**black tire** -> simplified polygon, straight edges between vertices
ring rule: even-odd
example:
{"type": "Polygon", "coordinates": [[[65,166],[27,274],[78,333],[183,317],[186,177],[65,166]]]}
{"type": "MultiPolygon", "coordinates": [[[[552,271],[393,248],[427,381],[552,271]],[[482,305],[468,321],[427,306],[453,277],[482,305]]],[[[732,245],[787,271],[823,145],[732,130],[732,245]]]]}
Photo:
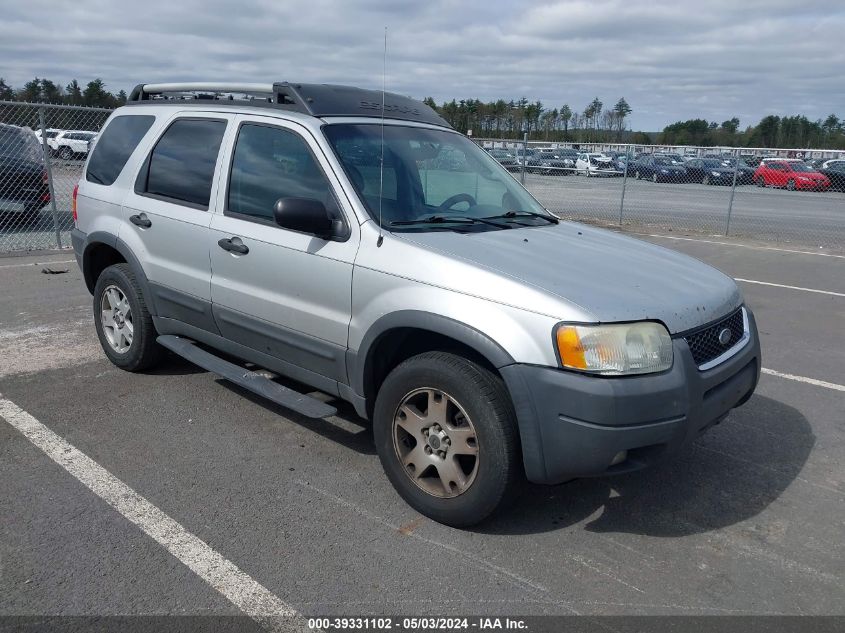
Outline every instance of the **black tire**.
{"type": "Polygon", "coordinates": [[[758,187],[765,188],[765,179],[761,176],[757,178],[756,183],[758,187]]]}
{"type": "Polygon", "coordinates": [[[703,185],[710,185],[710,179],[709,175],[704,175],[702,182],[703,185]]]}
{"type": "Polygon", "coordinates": [[[163,357],[166,351],[156,343],[157,333],[137,279],[128,264],[122,263],[107,267],[100,275],[95,285],[93,303],[95,327],[102,347],[106,355],[113,364],[126,371],[137,372],[153,368],[163,357]],[[106,336],[101,317],[101,306],[105,290],[111,286],[116,286],[125,295],[131,311],[133,328],[133,334],[131,343],[126,351],[121,353],[113,349],[106,336]]]}
{"type": "Polygon", "coordinates": [[[641,179],[641,175],[639,170],[636,170],[635,173],[635,178],[636,180],[640,180],[641,179]]]}
{"type": "Polygon", "coordinates": [[[512,500],[522,477],[520,449],[514,411],[507,389],[500,378],[485,368],[460,356],[444,352],[426,352],[403,362],[387,376],[377,395],[373,419],[374,436],[381,463],[390,481],[405,501],[422,514],[438,522],[455,527],[465,527],[479,523],[512,500]],[[394,423],[400,406],[411,393],[422,388],[429,388],[447,395],[462,407],[474,428],[478,454],[474,478],[463,492],[448,498],[438,497],[417,485],[401,462],[394,440],[394,423]]]}
{"type": "Polygon", "coordinates": [[[792,178],[787,182],[786,189],[790,191],[794,191],[795,189],[795,182],[792,178]]]}
{"type": "Polygon", "coordinates": [[[652,181],[653,183],[657,183],[659,182],[659,178],[657,173],[655,171],[652,175],[652,181]]]}
{"type": "Polygon", "coordinates": [[[63,160],[71,160],[73,157],[73,152],[71,148],[67,146],[62,146],[58,152],[58,157],[63,160]]]}

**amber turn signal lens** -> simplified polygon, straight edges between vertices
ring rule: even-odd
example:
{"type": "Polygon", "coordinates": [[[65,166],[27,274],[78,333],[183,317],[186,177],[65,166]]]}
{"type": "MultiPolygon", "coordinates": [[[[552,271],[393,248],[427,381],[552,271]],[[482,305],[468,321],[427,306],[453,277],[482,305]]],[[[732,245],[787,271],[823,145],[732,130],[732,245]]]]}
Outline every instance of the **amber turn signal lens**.
{"type": "Polygon", "coordinates": [[[561,361],[564,366],[579,369],[587,369],[584,351],[579,335],[575,326],[562,326],[558,328],[556,336],[557,340],[557,345],[561,361]]]}

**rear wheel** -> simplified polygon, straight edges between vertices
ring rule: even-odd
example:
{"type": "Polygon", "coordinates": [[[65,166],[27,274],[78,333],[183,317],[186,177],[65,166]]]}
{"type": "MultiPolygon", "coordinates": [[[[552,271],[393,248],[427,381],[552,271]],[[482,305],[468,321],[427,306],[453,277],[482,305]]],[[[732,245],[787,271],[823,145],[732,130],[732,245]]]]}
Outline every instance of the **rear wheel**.
{"type": "Polygon", "coordinates": [[[387,376],[378,393],[374,413],[374,432],[378,454],[388,478],[407,503],[423,514],[439,522],[457,527],[473,525],[485,519],[512,498],[520,477],[519,445],[513,408],[507,391],[500,378],[485,368],[460,356],[443,352],[427,352],[404,361],[387,376]]]}
{"type": "Polygon", "coordinates": [[[157,333],[137,280],[128,264],[122,263],[107,267],[97,280],[94,291],[94,313],[95,327],[102,347],[106,355],[113,364],[128,371],[140,371],[151,368],[160,361],[165,351],[156,342],[157,333]]]}
{"type": "Polygon", "coordinates": [[[787,183],[786,189],[790,191],[794,191],[795,189],[795,181],[791,178],[787,183]]]}
{"type": "Polygon", "coordinates": [[[756,183],[758,187],[764,188],[765,186],[765,180],[763,176],[759,176],[756,180],[756,183]]]}
{"type": "Polygon", "coordinates": [[[73,153],[70,147],[66,146],[62,146],[59,150],[58,157],[63,160],[69,160],[73,158],[73,153]]]}

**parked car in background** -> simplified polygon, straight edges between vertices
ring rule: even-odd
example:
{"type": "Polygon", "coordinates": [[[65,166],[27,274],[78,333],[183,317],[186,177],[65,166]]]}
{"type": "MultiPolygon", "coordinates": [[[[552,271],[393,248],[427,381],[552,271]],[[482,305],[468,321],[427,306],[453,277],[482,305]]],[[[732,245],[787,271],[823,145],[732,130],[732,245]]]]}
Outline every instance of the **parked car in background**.
{"type": "MultiPolygon", "coordinates": [[[[755,168],[749,165],[744,158],[738,158],[737,173],[737,184],[752,184],[755,168]]],[[[737,161],[737,159],[732,157],[726,157],[722,159],[723,164],[732,170],[737,161]]]]}
{"type": "Polygon", "coordinates": [[[539,151],[528,161],[528,170],[534,173],[538,173],[546,175],[567,175],[572,173],[575,165],[573,159],[555,150],[549,150],[545,151],[539,151]]]}
{"type": "Polygon", "coordinates": [[[734,169],[718,159],[714,158],[702,158],[698,159],[692,159],[686,162],[685,166],[687,173],[689,182],[699,182],[705,185],[716,184],[732,185],[734,177],[734,169]]]}
{"type": "Polygon", "coordinates": [[[820,169],[828,169],[836,165],[845,165],[845,158],[835,158],[833,159],[828,159],[824,160],[820,166],[820,169]]]}
{"type": "Polygon", "coordinates": [[[514,170],[518,167],[516,157],[514,154],[504,149],[493,148],[487,152],[501,165],[510,171],[514,170]]]}
{"type": "Polygon", "coordinates": [[[48,138],[48,143],[52,149],[54,154],[64,160],[70,160],[79,156],[87,156],[89,149],[89,145],[96,137],[96,132],[73,130],[66,130],[61,132],[52,138],[48,138]]]}
{"type": "Polygon", "coordinates": [[[576,173],[589,177],[592,176],[616,176],[620,173],[611,157],[600,153],[581,153],[575,163],[576,173]]]}
{"type": "Polygon", "coordinates": [[[657,152],[652,155],[658,157],[669,159],[673,164],[678,165],[684,165],[686,161],[684,157],[679,154],[670,152],[657,152]]]}
{"type": "Polygon", "coordinates": [[[812,167],[799,160],[781,159],[783,160],[766,160],[755,170],[754,181],[760,187],[766,186],[784,188],[791,190],[825,190],[829,188],[831,183],[827,176],[817,171],[812,167]]]}
{"type": "Polygon", "coordinates": [[[15,213],[27,218],[34,217],[50,200],[50,195],[46,172],[43,160],[43,151],[31,129],[0,123],[0,213],[15,213]]]}
{"type": "Polygon", "coordinates": [[[830,182],[830,188],[845,192],[845,161],[841,160],[835,160],[833,161],[829,161],[829,166],[823,168],[818,171],[826,177],[827,177],[830,182]]]}
{"type": "Polygon", "coordinates": [[[528,148],[523,148],[521,147],[516,149],[516,161],[519,166],[525,165],[526,169],[528,167],[531,161],[535,157],[537,153],[534,149],[528,148]]]}
{"type": "Polygon", "coordinates": [[[676,160],[666,156],[660,155],[655,156],[643,155],[633,166],[635,179],[651,179],[654,183],[663,181],[684,182],[687,178],[687,171],[685,167],[676,160]]]}
{"type": "MultiPolygon", "coordinates": [[[[48,140],[48,146],[49,144],[49,140],[54,138],[65,130],[54,128],[47,128],[46,131],[46,137],[48,140]]],[[[40,144],[42,140],[42,136],[41,129],[38,129],[33,132],[40,144]]]]}

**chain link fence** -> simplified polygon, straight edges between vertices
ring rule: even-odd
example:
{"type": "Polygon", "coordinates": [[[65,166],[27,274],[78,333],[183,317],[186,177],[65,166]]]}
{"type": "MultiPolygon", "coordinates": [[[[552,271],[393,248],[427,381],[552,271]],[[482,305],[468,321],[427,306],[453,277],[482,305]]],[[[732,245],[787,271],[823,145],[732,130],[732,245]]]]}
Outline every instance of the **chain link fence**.
{"type": "Polygon", "coordinates": [[[640,232],[687,232],[711,235],[727,235],[840,249],[845,248],[845,151],[750,148],[678,147],[613,144],[564,144],[491,139],[473,139],[528,187],[547,208],[564,218],[604,225],[622,226],[640,232]]]}
{"type": "Polygon", "coordinates": [[[0,101],[0,252],[66,248],[70,246],[69,232],[73,225],[71,209],[72,190],[80,177],[84,162],[110,112],[106,109],[70,106],[36,104],[0,101]]]}
{"type": "MultiPolygon", "coordinates": [[[[615,144],[568,144],[489,139],[474,139],[528,188],[549,209],[564,218],[623,227],[640,232],[692,232],[711,235],[732,235],[757,239],[845,249],[845,152],[752,148],[674,147],[615,144]]],[[[35,104],[0,101],[0,253],[70,247],[72,189],[80,178],[84,162],[111,110],[97,108],[35,104]]],[[[460,170],[459,160],[447,168],[460,170]]]]}

